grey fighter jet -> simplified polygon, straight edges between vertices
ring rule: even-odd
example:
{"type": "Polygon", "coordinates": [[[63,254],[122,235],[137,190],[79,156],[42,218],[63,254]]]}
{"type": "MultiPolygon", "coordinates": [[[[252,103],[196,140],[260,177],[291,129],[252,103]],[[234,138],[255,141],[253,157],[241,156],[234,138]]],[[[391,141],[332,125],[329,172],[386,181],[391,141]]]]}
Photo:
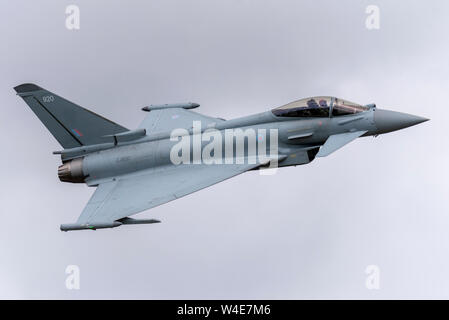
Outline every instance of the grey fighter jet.
{"type": "Polygon", "coordinates": [[[61,224],[61,231],[112,228],[123,225],[157,223],[156,219],[136,219],[129,216],[184,196],[250,170],[300,165],[309,163],[317,157],[327,156],[357,138],[382,134],[412,126],[428,120],[422,117],[377,108],[375,104],[362,105],[338,98],[325,96],[302,99],[262,113],[228,120],[203,115],[190,110],[200,106],[195,103],[184,103],[146,106],[142,110],[148,113],[137,129],[130,130],[71,102],[34,84],[22,84],[14,88],[64,149],[53,153],[61,156],[62,164],[58,169],[59,179],[64,182],[83,183],[97,188],[75,224],[61,224]]]}

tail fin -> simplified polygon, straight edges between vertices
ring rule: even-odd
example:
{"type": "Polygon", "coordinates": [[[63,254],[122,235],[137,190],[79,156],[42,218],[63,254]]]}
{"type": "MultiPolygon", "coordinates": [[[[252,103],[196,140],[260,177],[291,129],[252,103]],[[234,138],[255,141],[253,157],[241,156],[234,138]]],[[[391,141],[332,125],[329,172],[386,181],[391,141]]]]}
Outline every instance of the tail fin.
{"type": "Polygon", "coordinates": [[[14,88],[18,95],[22,97],[32,110],[56,139],[65,149],[107,142],[107,138],[104,138],[105,135],[111,135],[127,131],[129,130],[115,123],[50,92],[34,84],[22,84],[14,88]]]}

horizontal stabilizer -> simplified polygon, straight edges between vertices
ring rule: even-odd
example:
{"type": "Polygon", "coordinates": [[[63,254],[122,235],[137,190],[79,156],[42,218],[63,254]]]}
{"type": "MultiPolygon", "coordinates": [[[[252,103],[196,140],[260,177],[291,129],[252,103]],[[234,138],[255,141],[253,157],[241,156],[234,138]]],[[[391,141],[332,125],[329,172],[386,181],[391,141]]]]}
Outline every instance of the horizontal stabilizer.
{"type": "Polygon", "coordinates": [[[350,132],[332,135],[327,139],[325,143],[321,146],[319,151],[317,155],[315,156],[319,157],[323,157],[327,156],[337,150],[341,148],[352,141],[366,133],[368,131],[356,131],[354,132],[350,132]]]}

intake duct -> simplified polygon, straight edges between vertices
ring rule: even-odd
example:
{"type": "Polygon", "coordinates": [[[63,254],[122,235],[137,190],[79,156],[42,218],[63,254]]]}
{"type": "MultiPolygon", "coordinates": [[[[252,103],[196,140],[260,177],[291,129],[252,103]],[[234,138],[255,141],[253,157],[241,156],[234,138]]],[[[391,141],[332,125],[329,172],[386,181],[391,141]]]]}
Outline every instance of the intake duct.
{"type": "Polygon", "coordinates": [[[58,168],[58,176],[60,180],[60,181],[64,182],[79,183],[83,183],[85,178],[85,176],[83,172],[83,158],[76,158],[76,159],[66,162],[60,166],[58,168]]]}

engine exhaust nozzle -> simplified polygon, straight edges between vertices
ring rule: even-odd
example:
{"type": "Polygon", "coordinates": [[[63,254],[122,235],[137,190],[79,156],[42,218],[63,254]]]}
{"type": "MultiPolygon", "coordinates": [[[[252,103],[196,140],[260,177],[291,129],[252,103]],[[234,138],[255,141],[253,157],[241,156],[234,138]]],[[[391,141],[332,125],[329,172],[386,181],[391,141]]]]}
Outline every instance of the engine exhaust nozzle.
{"type": "Polygon", "coordinates": [[[71,160],[65,163],[58,167],[58,176],[60,180],[60,181],[64,182],[79,183],[83,183],[85,179],[85,176],[83,172],[83,158],[76,158],[78,159],[71,160]]]}

